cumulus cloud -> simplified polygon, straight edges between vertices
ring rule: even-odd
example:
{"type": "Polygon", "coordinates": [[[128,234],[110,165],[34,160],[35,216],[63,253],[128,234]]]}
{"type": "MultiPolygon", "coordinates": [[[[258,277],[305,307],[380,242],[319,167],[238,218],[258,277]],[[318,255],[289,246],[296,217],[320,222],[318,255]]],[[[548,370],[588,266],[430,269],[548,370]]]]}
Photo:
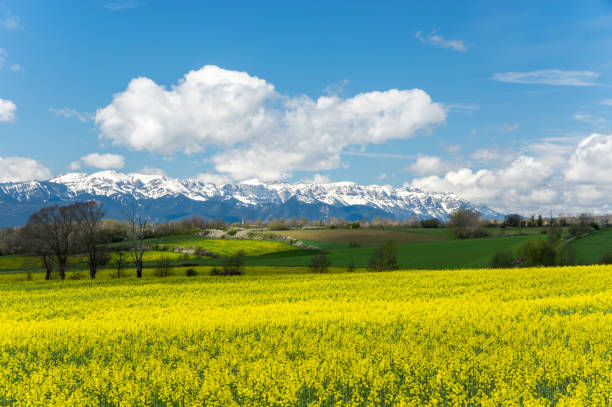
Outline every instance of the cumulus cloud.
{"type": "Polygon", "coordinates": [[[424,35],[422,31],[417,31],[415,35],[416,38],[423,43],[432,45],[440,48],[449,49],[456,51],[462,52],[466,52],[467,50],[466,44],[462,40],[448,39],[436,34],[435,32],[428,36],[424,35]]]}
{"type": "Polygon", "coordinates": [[[49,169],[31,158],[17,157],[8,157],[4,158],[0,157],[0,182],[18,182],[30,180],[45,180],[51,178],[51,173],[49,169]]]}
{"type": "Polygon", "coordinates": [[[612,185],[612,154],[612,135],[593,134],[581,141],[575,151],[570,155],[569,164],[564,174],[566,180],[586,184],[601,184],[612,185]]]}
{"type": "Polygon", "coordinates": [[[196,179],[200,181],[205,183],[209,183],[217,185],[222,185],[227,184],[232,182],[232,179],[226,175],[221,174],[209,173],[201,173],[196,176],[196,179]]]}
{"type": "Polygon", "coordinates": [[[497,81],[513,83],[528,84],[540,84],[562,86],[594,86],[599,84],[596,81],[600,73],[589,71],[566,71],[554,69],[548,70],[542,70],[527,72],[515,72],[495,73],[492,79],[497,81]]]}
{"type": "Polygon", "coordinates": [[[433,175],[428,177],[416,178],[411,182],[410,186],[429,191],[438,191],[455,193],[469,200],[480,203],[485,203],[497,208],[503,207],[503,203],[521,208],[535,204],[549,203],[556,197],[556,193],[546,184],[553,172],[551,168],[531,157],[520,156],[508,166],[500,169],[486,169],[474,170],[467,168],[447,172],[444,176],[433,175]]]}
{"type": "Polygon", "coordinates": [[[111,104],[97,111],[95,119],[101,138],[138,150],[146,150],[162,154],[195,153],[214,146],[218,152],[211,158],[217,172],[236,180],[241,180],[255,177],[262,180],[282,179],[297,170],[321,171],[339,167],[342,162],[340,156],[344,149],[351,145],[363,145],[413,137],[417,131],[445,121],[446,115],[443,106],[433,102],[427,93],[419,89],[378,91],[362,93],[350,98],[341,98],[336,95],[322,96],[315,100],[305,96],[291,97],[278,94],[271,83],[246,73],[222,69],[216,66],[206,66],[196,71],[191,71],[175,85],[168,89],[147,78],[137,78],[131,81],[126,90],[115,95],[111,104]]]}
{"type": "Polygon", "coordinates": [[[313,177],[302,180],[303,184],[304,183],[325,184],[330,182],[330,178],[328,175],[324,175],[316,173],[313,177]]]}
{"type": "Polygon", "coordinates": [[[435,156],[423,155],[419,155],[416,161],[412,164],[408,165],[406,169],[417,175],[427,175],[444,173],[454,167],[453,163],[443,160],[439,157],[435,156]]]}
{"type": "Polygon", "coordinates": [[[104,169],[120,169],[124,167],[125,163],[125,159],[122,155],[110,154],[106,154],[92,153],[82,157],[77,161],[71,163],[70,168],[73,170],[77,170],[85,166],[93,168],[104,169]]]}
{"type": "Polygon", "coordinates": [[[474,202],[485,204],[504,213],[517,212],[526,214],[535,213],[546,213],[550,210],[566,212],[590,212],[603,213],[612,211],[612,203],[609,198],[612,194],[612,162],[608,159],[612,154],[612,135],[593,134],[577,141],[573,138],[559,139],[547,139],[529,146],[525,150],[533,155],[522,154],[509,163],[504,163],[501,150],[479,150],[470,155],[472,159],[490,160],[489,164],[498,166],[491,168],[472,169],[467,167],[447,172],[443,175],[433,175],[416,178],[405,184],[422,190],[455,193],[474,202]]]}
{"type": "Polygon", "coordinates": [[[93,120],[94,116],[89,113],[80,113],[77,109],[71,108],[63,108],[59,109],[53,108],[49,108],[50,112],[55,115],[67,118],[74,118],[81,122],[87,122],[93,120]]]}
{"type": "Polygon", "coordinates": [[[0,98],[0,122],[11,122],[15,120],[16,105],[12,101],[3,99],[0,98]]]}

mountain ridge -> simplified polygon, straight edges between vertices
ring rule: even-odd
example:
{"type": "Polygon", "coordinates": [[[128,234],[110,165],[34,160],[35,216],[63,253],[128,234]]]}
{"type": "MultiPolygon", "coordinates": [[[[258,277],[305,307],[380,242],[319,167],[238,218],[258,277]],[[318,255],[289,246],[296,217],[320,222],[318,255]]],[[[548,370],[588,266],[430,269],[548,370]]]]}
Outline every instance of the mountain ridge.
{"type": "Polygon", "coordinates": [[[420,219],[433,218],[444,220],[456,209],[464,207],[478,210],[484,218],[499,219],[503,215],[483,205],[476,205],[454,194],[429,192],[409,187],[395,187],[388,185],[362,185],[352,182],[308,183],[260,182],[253,180],[235,184],[213,184],[194,179],[178,179],[165,176],[134,173],[126,174],[114,171],[102,171],[93,174],[79,173],[67,173],[45,181],[30,181],[0,184],[0,209],[4,215],[0,216],[0,226],[12,226],[25,223],[28,216],[38,208],[49,205],[92,199],[101,201],[105,206],[110,217],[120,215],[122,205],[127,201],[136,201],[153,212],[149,215],[156,220],[172,220],[190,216],[219,217],[227,221],[236,221],[242,218],[268,220],[274,217],[306,216],[311,219],[325,219],[329,217],[342,217],[352,220],[379,216],[395,219],[408,218],[415,216],[420,219]]]}

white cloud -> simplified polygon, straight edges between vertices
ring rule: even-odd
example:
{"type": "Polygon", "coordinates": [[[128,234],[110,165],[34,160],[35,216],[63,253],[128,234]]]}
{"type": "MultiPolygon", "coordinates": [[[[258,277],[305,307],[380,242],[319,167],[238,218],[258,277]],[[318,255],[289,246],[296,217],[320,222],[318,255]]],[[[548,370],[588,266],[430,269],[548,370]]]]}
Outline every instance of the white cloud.
{"type": "Polygon", "coordinates": [[[336,96],[342,94],[345,88],[349,83],[349,79],[343,79],[343,80],[336,83],[330,84],[325,87],[323,91],[326,95],[331,96],[336,96]]]}
{"type": "Polygon", "coordinates": [[[406,169],[417,175],[424,175],[439,174],[448,171],[455,166],[453,163],[443,160],[439,157],[435,156],[419,155],[416,161],[406,167],[406,169]]]}
{"type": "Polygon", "coordinates": [[[10,66],[10,70],[15,71],[13,72],[17,72],[21,70],[22,68],[20,64],[17,64],[15,63],[10,66]]]}
{"type": "Polygon", "coordinates": [[[325,184],[330,182],[330,178],[328,175],[324,175],[316,173],[312,178],[308,178],[301,181],[301,182],[311,184],[325,184]]]}
{"type": "Polygon", "coordinates": [[[4,49],[0,48],[0,67],[1,69],[4,65],[6,61],[6,57],[8,54],[4,49]]]}
{"type": "Polygon", "coordinates": [[[424,36],[422,31],[417,31],[415,35],[416,38],[423,43],[433,45],[437,47],[446,49],[450,49],[461,52],[466,52],[467,48],[465,44],[462,40],[447,39],[439,35],[435,34],[435,32],[428,36],[424,36]]]}
{"type": "Polygon", "coordinates": [[[209,173],[200,173],[195,177],[200,181],[206,183],[211,183],[217,185],[222,185],[234,182],[231,178],[226,175],[221,174],[209,173]]]}
{"type": "Polygon", "coordinates": [[[16,105],[12,101],[3,99],[0,98],[0,122],[11,122],[15,120],[16,105]]]}
{"type": "Polygon", "coordinates": [[[412,179],[407,185],[429,191],[451,192],[477,203],[485,204],[497,210],[507,213],[518,211],[523,214],[557,212],[585,212],[604,213],[612,211],[612,203],[609,198],[612,194],[612,161],[608,159],[612,154],[612,135],[593,134],[585,138],[576,139],[572,137],[562,138],[549,138],[526,147],[527,153],[520,155],[510,163],[505,163],[503,150],[483,149],[473,153],[469,158],[484,162],[488,160],[492,168],[482,168],[478,169],[466,168],[447,172],[443,175],[434,175],[412,179]]]}
{"type": "Polygon", "coordinates": [[[87,122],[93,120],[94,116],[86,112],[82,113],[77,110],[73,108],[63,108],[59,109],[53,108],[49,108],[49,111],[55,115],[67,118],[74,118],[81,122],[87,122]]]}
{"type": "Polygon", "coordinates": [[[601,101],[602,104],[608,106],[612,106],[612,98],[610,99],[605,99],[601,101]]]}
{"type": "Polygon", "coordinates": [[[528,84],[539,84],[564,86],[591,86],[598,85],[596,81],[600,73],[589,71],[566,71],[554,69],[548,70],[542,70],[527,72],[515,72],[495,73],[492,79],[497,81],[513,83],[528,84]]]}
{"type": "Polygon", "coordinates": [[[120,169],[124,167],[125,163],[125,159],[122,155],[110,154],[105,154],[93,153],[84,156],[80,158],[81,159],[70,164],[70,169],[75,170],[80,169],[83,165],[94,168],[103,169],[120,169]]]}
{"type": "Polygon", "coordinates": [[[50,178],[51,174],[50,170],[31,158],[17,157],[8,157],[4,158],[0,157],[0,182],[18,182],[30,180],[45,180],[50,178]]]}
{"type": "Polygon", "coordinates": [[[306,96],[290,97],[277,94],[272,84],[243,72],[225,70],[215,66],[206,66],[199,70],[190,72],[177,84],[168,89],[147,78],[139,78],[132,80],[125,91],[114,96],[111,104],[97,111],[95,120],[101,137],[137,150],[146,150],[168,155],[181,151],[190,154],[215,145],[221,151],[212,158],[216,171],[236,180],[241,180],[255,177],[262,180],[282,179],[297,170],[321,171],[339,167],[342,163],[340,155],[346,147],[413,137],[417,131],[445,121],[445,112],[441,104],[433,103],[427,93],[418,89],[363,93],[344,99],[337,96],[322,96],[315,100],[306,96]]]}
{"type": "Polygon", "coordinates": [[[377,178],[379,180],[383,180],[388,178],[387,174],[385,173],[380,174],[377,178]]]}
{"type": "Polygon", "coordinates": [[[165,176],[167,175],[165,171],[161,169],[147,166],[146,166],[141,169],[138,173],[148,175],[156,175],[165,176]]]}
{"type": "Polygon", "coordinates": [[[483,169],[474,171],[468,168],[464,168],[454,171],[449,171],[443,176],[434,175],[426,177],[413,179],[409,186],[429,191],[438,191],[455,193],[462,197],[475,202],[488,204],[495,208],[524,208],[534,205],[534,201],[538,204],[549,203],[557,194],[546,184],[553,172],[551,168],[539,162],[532,157],[520,156],[507,167],[493,170],[483,169]]]}
{"type": "Polygon", "coordinates": [[[585,184],[603,184],[612,186],[612,155],[612,135],[593,134],[580,142],[575,150],[570,157],[568,166],[565,172],[565,180],[572,181],[585,184]]]}
{"type": "Polygon", "coordinates": [[[453,110],[458,110],[470,112],[478,111],[480,109],[480,105],[475,103],[445,103],[444,105],[446,109],[453,110]]]}

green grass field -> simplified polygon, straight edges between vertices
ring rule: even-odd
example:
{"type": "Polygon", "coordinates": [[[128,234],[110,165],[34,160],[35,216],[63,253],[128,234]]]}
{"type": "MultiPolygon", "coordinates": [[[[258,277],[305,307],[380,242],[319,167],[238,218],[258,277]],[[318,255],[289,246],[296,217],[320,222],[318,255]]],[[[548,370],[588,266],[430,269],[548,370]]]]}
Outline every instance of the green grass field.
{"type": "MultiPolygon", "coordinates": [[[[411,269],[433,269],[458,268],[487,267],[494,253],[498,251],[507,250],[515,251],[533,236],[512,236],[505,237],[425,242],[399,245],[398,252],[399,262],[402,268],[411,269]]],[[[305,266],[310,262],[310,258],[318,252],[302,250],[296,252],[274,253],[257,257],[251,257],[247,259],[247,264],[254,265],[299,266],[305,266]]],[[[346,267],[353,259],[358,267],[367,267],[369,259],[375,247],[362,247],[350,249],[346,248],[326,250],[333,266],[346,267]]]]}
{"type": "Polygon", "coordinates": [[[612,253],[612,228],[607,228],[595,232],[585,237],[576,240],[570,243],[571,247],[576,250],[577,257],[578,261],[584,264],[594,264],[598,263],[604,254],[608,252],[612,253]]]}
{"type": "MultiPolygon", "coordinates": [[[[348,243],[355,243],[364,246],[379,246],[384,244],[388,240],[394,240],[399,244],[403,244],[447,240],[447,230],[440,233],[421,233],[413,229],[404,231],[396,230],[356,229],[316,229],[314,230],[298,230],[278,231],[272,233],[292,237],[323,248],[332,248],[348,247],[348,243]]],[[[425,229],[417,229],[421,231],[425,229]]]]}

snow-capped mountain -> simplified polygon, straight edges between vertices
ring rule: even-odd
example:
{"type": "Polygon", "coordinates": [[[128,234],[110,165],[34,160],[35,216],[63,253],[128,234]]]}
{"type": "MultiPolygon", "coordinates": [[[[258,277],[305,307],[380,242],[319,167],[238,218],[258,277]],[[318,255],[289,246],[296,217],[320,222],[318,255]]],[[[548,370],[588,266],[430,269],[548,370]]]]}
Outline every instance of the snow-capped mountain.
{"type": "Polygon", "coordinates": [[[308,183],[284,183],[280,182],[262,183],[253,180],[235,184],[216,185],[193,179],[175,179],[160,175],[124,174],[113,171],[104,171],[93,174],[75,173],[65,174],[47,181],[34,181],[0,184],[0,226],[11,226],[25,223],[30,214],[44,206],[93,199],[101,201],[110,217],[120,217],[122,206],[128,201],[136,200],[154,220],[171,220],[191,216],[218,217],[228,221],[236,221],[244,218],[265,220],[278,217],[302,216],[311,219],[324,219],[330,217],[338,217],[354,220],[379,216],[390,218],[436,218],[444,220],[455,210],[461,207],[475,208],[486,218],[498,218],[502,215],[484,206],[475,205],[454,194],[424,192],[415,188],[372,185],[365,186],[350,182],[341,182],[320,184],[308,183]]]}

